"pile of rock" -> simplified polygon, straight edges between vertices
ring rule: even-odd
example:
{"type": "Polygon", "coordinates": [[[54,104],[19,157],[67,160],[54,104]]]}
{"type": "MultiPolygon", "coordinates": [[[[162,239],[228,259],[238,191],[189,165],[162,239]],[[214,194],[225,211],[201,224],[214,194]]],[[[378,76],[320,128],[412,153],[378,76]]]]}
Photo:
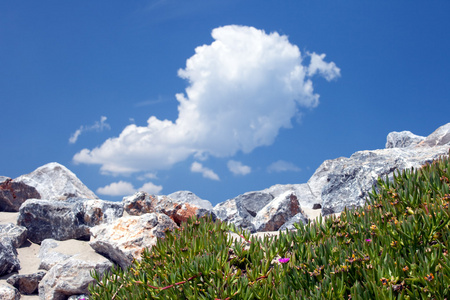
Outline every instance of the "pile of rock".
{"type": "Polygon", "coordinates": [[[163,238],[165,230],[172,230],[191,216],[202,216],[208,213],[213,214],[211,204],[200,201],[187,192],[183,192],[189,196],[179,202],[167,196],[153,196],[143,192],[139,192],[132,196],[124,198],[123,202],[113,202],[100,200],[78,180],[75,175],[59,164],[53,163],[40,168],[32,173],[13,180],[6,178],[1,183],[4,193],[0,199],[7,211],[17,214],[17,221],[13,223],[0,224],[0,277],[5,278],[8,284],[0,283],[0,299],[19,299],[20,295],[39,295],[39,299],[76,299],[86,297],[89,283],[93,281],[90,273],[93,269],[102,274],[115,265],[125,268],[141,255],[145,248],[149,248],[156,244],[157,238],[163,238]],[[34,273],[22,274],[18,252],[24,244],[28,247],[30,243],[40,245],[38,257],[40,262],[34,273]],[[51,182],[50,175],[58,173],[59,185],[65,187],[59,190],[55,184],[50,188],[42,188],[40,181],[47,185],[51,182]],[[27,178],[27,183],[34,183],[31,187],[19,179],[27,178]],[[22,191],[32,191],[34,199],[26,199],[31,194],[22,191]],[[66,178],[66,182],[62,184],[60,178],[66,178]],[[42,197],[41,190],[46,197],[42,197]],[[86,195],[92,198],[87,200],[86,195]]]}

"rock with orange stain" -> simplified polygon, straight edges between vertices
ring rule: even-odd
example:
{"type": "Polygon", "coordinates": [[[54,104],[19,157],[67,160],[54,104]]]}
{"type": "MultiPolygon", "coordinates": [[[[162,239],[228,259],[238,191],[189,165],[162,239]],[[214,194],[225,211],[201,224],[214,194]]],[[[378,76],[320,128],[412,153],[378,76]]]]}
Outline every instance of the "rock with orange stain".
{"type": "Polygon", "coordinates": [[[172,230],[178,227],[175,222],[166,215],[161,213],[149,213],[137,216],[122,217],[108,224],[102,224],[91,228],[91,240],[89,244],[99,253],[109,258],[123,268],[129,267],[134,259],[139,259],[145,248],[150,248],[157,243],[157,238],[164,238],[166,230],[172,230]]]}
{"type": "Polygon", "coordinates": [[[151,195],[145,192],[138,192],[131,196],[123,198],[124,209],[126,210],[129,215],[140,215],[153,212],[162,213],[168,216],[178,225],[185,221],[190,217],[201,217],[208,214],[213,216],[215,220],[215,215],[212,211],[212,206],[208,200],[202,200],[189,192],[178,192],[176,200],[169,196],[151,195]],[[178,193],[182,193],[187,197],[184,197],[178,193]]]}

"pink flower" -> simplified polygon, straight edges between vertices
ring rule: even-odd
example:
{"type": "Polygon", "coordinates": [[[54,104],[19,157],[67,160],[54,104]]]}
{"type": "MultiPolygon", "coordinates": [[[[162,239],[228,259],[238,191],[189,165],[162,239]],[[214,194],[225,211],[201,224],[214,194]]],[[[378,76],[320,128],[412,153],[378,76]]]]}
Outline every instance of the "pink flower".
{"type": "Polygon", "coordinates": [[[279,261],[281,263],[285,263],[289,262],[290,258],[280,258],[279,261]]]}
{"type": "Polygon", "coordinates": [[[370,243],[372,240],[370,239],[366,239],[365,241],[370,243]]]}

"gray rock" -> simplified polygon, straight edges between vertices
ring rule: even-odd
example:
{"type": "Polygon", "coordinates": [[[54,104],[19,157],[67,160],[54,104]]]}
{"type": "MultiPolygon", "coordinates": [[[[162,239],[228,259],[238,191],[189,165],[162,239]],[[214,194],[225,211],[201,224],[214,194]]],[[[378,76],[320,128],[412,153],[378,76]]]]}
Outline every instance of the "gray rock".
{"type": "Polygon", "coordinates": [[[109,270],[112,266],[111,262],[102,256],[97,254],[97,257],[91,257],[88,259],[83,259],[79,257],[72,257],[52,267],[42,279],[39,285],[39,298],[43,300],[64,300],[73,295],[88,294],[88,287],[90,283],[95,281],[94,280],[89,273],[94,270],[102,274],[109,270]]]}
{"type": "Polygon", "coordinates": [[[22,182],[17,182],[12,180],[8,178],[0,184],[0,211],[9,212],[18,212],[20,207],[22,203],[31,198],[40,198],[40,195],[35,188],[26,184],[22,182]]]}
{"type": "Polygon", "coordinates": [[[393,148],[405,148],[419,143],[425,139],[425,137],[419,136],[414,134],[409,131],[395,132],[395,131],[388,134],[386,143],[385,147],[386,149],[393,148]]]}
{"type": "Polygon", "coordinates": [[[66,200],[70,198],[98,199],[98,197],[78,179],[76,175],[64,166],[58,163],[53,162],[40,167],[28,174],[20,176],[14,180],[36,188],[42,199],[53,200],[66,200]]]}
{"type": "Polygon", "coordinates": [[[60,251],[54,251],[54,248],[56,248],[64,242],[51,239],[46,239],[42,241],[38,256],[41,260],[39,265],[39,269],[47,270],[48,271],[55,265],[68,259],[74,255],[63,253],[60,251]]]}
{"type": "Polygon", "coordinates": [[[6,275],[19,270],[20,268],[20,263],[17,257],[18,254],[10,238],[4,237],[0,237],[0,276],[6,275]]]}
{"type": "Polygon", "coordinates": [[[30,199],[21,206],[18,219],[18,225],[28,228],[28,238],[34,243],[40,244],[44,239],[53,238],[58,240],[77,239],[89,240],[90,236],[89,228],[84,222],[84,215],[81,209],[81,205],[76,205],[78,203],[47,200],[42,200],[30,199]]]}
{"type": "Polygon", "coordinates": [[[12,223],[9,223],[5,224],[0,224],[0,236],[2,237],[6,237],[10,238],[14,247],[17,248],[21,246],[26,240],[27,236],[27,230],[26,228],[22,226],[18,226],[12,223]]]}
{"type": "Polygon", "coordinates": [[[266,231],[277,231],[281,227],[294,216],[302,213],[297,197],[289,191],[288,191],[275,198],[268,204],[261,209],[255,217],[252,222],[257,232],[266,231]]]}
{"type": "Polygon", "coordinates": [[[122,217],[109,224],[103,224],[96,226],[91,229],[91,240],[89,244],[99,253],[109,258],[124,269],[130,265],[134,259],[139,259],[145,248],[149,248],[156,244],[157,238],[164,238],[166,230],[172,230],[177,227],[176,223],[171,220],[167,215],[160,213],[151,213],[138,216],[122,217]]]}
{"type": "Polygon", "coordinates": [[[25,226],[28,230],[28,237],[32,242],[40,244],[44,240],[50,238],[58,240],[76,239],[85,240],[89,240],[90,236],[90,232],[89,228],[96,225],[109,222],[123,215],[123,206],[119,203],[97,200],[86,200],[82,199],[69,201],[43,200],[30,199],[21,206],[18,219],[18,225],[25,226]]]}
{"type": "Polygon", "coordinates": [[[18,289],[21,294],[28,295],[32,294],[37,293],[39,283],[45,275],[47,273],[44,271],[39,271],[39,272],[31,274],[17,274],[13,275],[7,279],[7,283],[11,284],[13,286],[18,289]]]}
{"type": "Polygon", "coordinates": [[[145,192],[138,192],[131,196],[123,198],[123,206],[129,215],[140,215],[148,213],[162,213],[168,216],[178,225],[186,221],[190,217],[201,217],[205,215],[212,215],[213,219],[215,219],[215,215],[212,210],[198,206],[194,203],[182,202],[178,202],[167,196],[151,195],[145,192]]]}
{"type": "Polygon", "coordinates": [[[321,198],[322,202],[322,215],[326,215],[343,211],[345,207],[352,208],[363,206],[369,194],[379,177],[387,177],[392,179],[394,172],[413,168],[420,168],[421,166],[449,153],[450,141],[450,123],[439,128],[421,142],[417,144],[413,144],[405,148],[392,148],[369,151],[358,151],[349,158],[342,158],[329,162],[332,166],[326,174],[327,183],[323,186],[321,198]]]}
{"type": "Polygon", "coordinates": [[[314,198],[307,184],[300,184],[296,185],[276,185],[264,190],[256,192],[249,192],[219,204],[214,207],[214,211],[219,219],[226,222],[232,223],[241,228],[249,231],[253,233],[257,231],[274,231],[279,229],[284,223],[297,214],[301,212],[300,206],[312,207],[314,198]]]}
{"type": "Polygon", "coordinates": [[[0,300],[18,300],[20,299],[20,295],[19,291],[15,288],[11,286],[3,284],[0,284],[0,300]]]}
{"type": "Polygon", "coordinates": [[[6,176],[0,176],[0,184],[1,184],[6,181],[9,180],[11,180],[11,178],[6,176]]]}
{"type": "Polygon", "coordinates": [[[82,295],[74,295],[69,297],[68,300],[88,300],[89,298],[89,296],[85,294],[80,294],[82,295]]]}
{"type": "Polygon", "coordinates": [[[298,213],[288,221],[282,225],[279,229],[279,231],[283,231],[290,230],[288,231],[295,230],[297,229],[294,226],[295,223],[301,223],[305,225],[308,224],[309,220],[309,219],[304,216],[304,214],[300,213],[298,213]]]}
{"type": "Polygon", "coordinates": [[[169,198],[173,199],[174,202],[179,203],[186,203],[197,206],[204,209],[211,211],[213,210],[213,207],[210,201],[201,199],[196,195],[193,193],[189,191],[178,191],[168,195],[169,198]]]}

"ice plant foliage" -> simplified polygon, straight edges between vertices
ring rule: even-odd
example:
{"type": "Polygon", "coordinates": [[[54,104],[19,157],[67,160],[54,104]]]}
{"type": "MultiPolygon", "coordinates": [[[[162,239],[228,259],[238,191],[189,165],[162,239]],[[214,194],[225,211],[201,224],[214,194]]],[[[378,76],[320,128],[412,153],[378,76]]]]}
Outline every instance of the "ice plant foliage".
{"type": "Polygon", "coordinates": [[[234,226],[207,217],[196,220],[191,219],[172,232],[167,231],[164,239],[160,239],[154,247],[143,253],[141,262],[135,261],[126,271],[117,267],[103,277],[93,271],[92,275],[96,282],[90,286],[91,299],[333,299],[450,299],[450,258],[448,254],[450,235],[450,192],[449,188],[450,166],[448,157],[444,157],[419,169],[398,172],[391,178],[379,179],[365,206],[354,210],[346,210],[338,217],[320,218],[307,224],[296,224],[297,231],[287,231],[276,237],[256,238],[234,226]],[[230,230],[241,236],[237,239],[231,237],[230,230]]]}

